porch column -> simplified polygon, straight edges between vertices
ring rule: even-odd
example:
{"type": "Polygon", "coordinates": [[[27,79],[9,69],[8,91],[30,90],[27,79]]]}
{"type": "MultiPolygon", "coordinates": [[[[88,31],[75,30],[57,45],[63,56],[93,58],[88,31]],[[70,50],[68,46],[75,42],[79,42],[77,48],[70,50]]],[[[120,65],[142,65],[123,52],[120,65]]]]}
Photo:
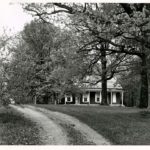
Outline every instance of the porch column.
{"type": "Polygon", "coordinates": [[[89,103],[90,105],[90,92],[89,90],[88,97],[89,103]]]}
{"type": "Polygon", "coordinates": [[[120,92],[123,94],[121,94],[122,96],[121,101],[122,99],[121,106],[124,106],[123,103],[124,91],[120,92]]]}
{"type": "Polygon", "coordinates": [[[66,106],[66,94],[65,97],[65,103],[64,103],[66,106]]]}
{"type": "Polygon", "coordinates": [[[100,105],[102,100],[101,92],[100,90],[100,105]]]}
{"type": "Polygon", "coordinates": [[[113,94],[111,90],[111,106],[112,104],[113,98],[113,94]]]}
{"type": "Polygon", "coordinates": [[[77,97],[75,95],[75,104],[77,104],[77,97]]]}

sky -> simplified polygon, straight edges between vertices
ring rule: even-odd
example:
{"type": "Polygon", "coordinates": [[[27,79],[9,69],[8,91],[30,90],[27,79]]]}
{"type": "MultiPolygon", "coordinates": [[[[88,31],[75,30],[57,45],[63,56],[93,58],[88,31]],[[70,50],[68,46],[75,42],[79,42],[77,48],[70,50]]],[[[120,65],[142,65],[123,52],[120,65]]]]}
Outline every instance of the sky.
{"type": "Polygon", "coordinates": [[[9,34],[11,35],[20,31],[24,29],[23,28],[25,24],[30,22],[33,18],[33,17],[25,12],[24,11],[22,8],[22,7],[19,3],[15,3],[11,4],[10,2],[0,2],[0,35],[2,32],[4,27],[8,33],[9,34]]]}

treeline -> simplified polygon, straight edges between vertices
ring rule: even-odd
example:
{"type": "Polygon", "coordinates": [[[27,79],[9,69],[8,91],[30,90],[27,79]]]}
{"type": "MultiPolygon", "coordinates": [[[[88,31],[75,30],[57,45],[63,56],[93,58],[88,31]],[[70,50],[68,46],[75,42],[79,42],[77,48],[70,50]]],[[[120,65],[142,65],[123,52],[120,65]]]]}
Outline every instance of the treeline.
{"type": "Polygon", "coordinates": [[[12,98],[20,102],[33,102],[38,99],[48,101],[45,99],[59,100],[64,93],[80,93],[77,84],[83,82],[87,75],[92,75],[97,77],[97,81],[91,84],[102,82],[102,104],[107,105],[107,81],[115,76],[118,80],[125,90],[126,99],[125,104],[128,106],[137,106],[141,108],[148,108],[148,102],[149,59],[150,37],[150,4],[107,4],[87,3],[83,4],[51,3],[42,4],[36,3],[22,5],[27,12],[29,12],[34,16],[38,18],[25,26],[24,29],[9,50],[12,55],[12,59],[9,63],[5,63],[7,75],[9,78],[7,82],[7,89],[12,98]]]}
{"type": "Polygon", "coordinates": [[[78,80],[80,72],[83,69],[84,63],[82,60],[82,57],[77,57],[76,49],[75,44],[75,38],[70,31],[64,31],[59,28],[49,24],[44,23],[39,20],[35,20],[26,25],[23,30],[20,34],[15,40],[15,44],[10,49],[12,55],[10,63],[7,63],[7,74],[9,77],[7,84],[7,89],[11,97],[18,103],[33,103],[37,102],[42,103],[46,103],[50,102],[54,103],[61,99],[65,92],[73,92],[78,88],[74,84],[76,80],[78,80]]]}

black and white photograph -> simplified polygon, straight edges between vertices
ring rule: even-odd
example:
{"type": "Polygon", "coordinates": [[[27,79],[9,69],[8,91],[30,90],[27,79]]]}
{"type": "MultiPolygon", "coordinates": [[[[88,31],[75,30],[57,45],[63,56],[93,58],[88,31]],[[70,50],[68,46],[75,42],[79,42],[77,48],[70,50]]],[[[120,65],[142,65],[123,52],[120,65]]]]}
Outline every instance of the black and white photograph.
{"type": "Polygon", "coordinates": [[[79,1],[61,1],[54,2],[50,1],[21,1],[12,1],[0,2],[0,102],[0,146],[26,146],[108,146],[125,146],[150,145],[150,3],[142,2],[120,2],[79,1]]]}

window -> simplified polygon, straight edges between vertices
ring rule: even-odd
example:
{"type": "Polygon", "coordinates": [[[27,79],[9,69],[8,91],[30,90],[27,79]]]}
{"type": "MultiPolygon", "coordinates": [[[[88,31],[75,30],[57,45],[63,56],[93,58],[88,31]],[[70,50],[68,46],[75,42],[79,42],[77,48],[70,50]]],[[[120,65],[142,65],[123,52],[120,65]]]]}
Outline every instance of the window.
{"type": "Polygon", "coordinates": [[[96,92],[95,97],[95,102],[97,102],[97,103],[101,102],[100,93],[101,92],[96,92]]]}
{"type": "Polygon", "coordinates": [[[67,97],[67,101],[71,102],[69,101],[71,101],[71,97],[67,97]]]}
{"type": "Polygon", "coordinates": [[[100,100],[100,98],[98,96],[97,99],[98,103],[100,100]]]}
{"type": "Polygon", "coordinates": [[[87,93],[83,94],[83,102],[89,102],[89,95],[90,94],[87,93]]]}
{"type": "Polygon", "coordinates": [[[65,97],[65,101],[68,102],[72,102],[72,95],[66,95],[65,97]]]}
{"type": "Polygon", "coordinates": [[[84,97],[84,102],[87,102],[88,101],[87,97],[84,97]]]}

